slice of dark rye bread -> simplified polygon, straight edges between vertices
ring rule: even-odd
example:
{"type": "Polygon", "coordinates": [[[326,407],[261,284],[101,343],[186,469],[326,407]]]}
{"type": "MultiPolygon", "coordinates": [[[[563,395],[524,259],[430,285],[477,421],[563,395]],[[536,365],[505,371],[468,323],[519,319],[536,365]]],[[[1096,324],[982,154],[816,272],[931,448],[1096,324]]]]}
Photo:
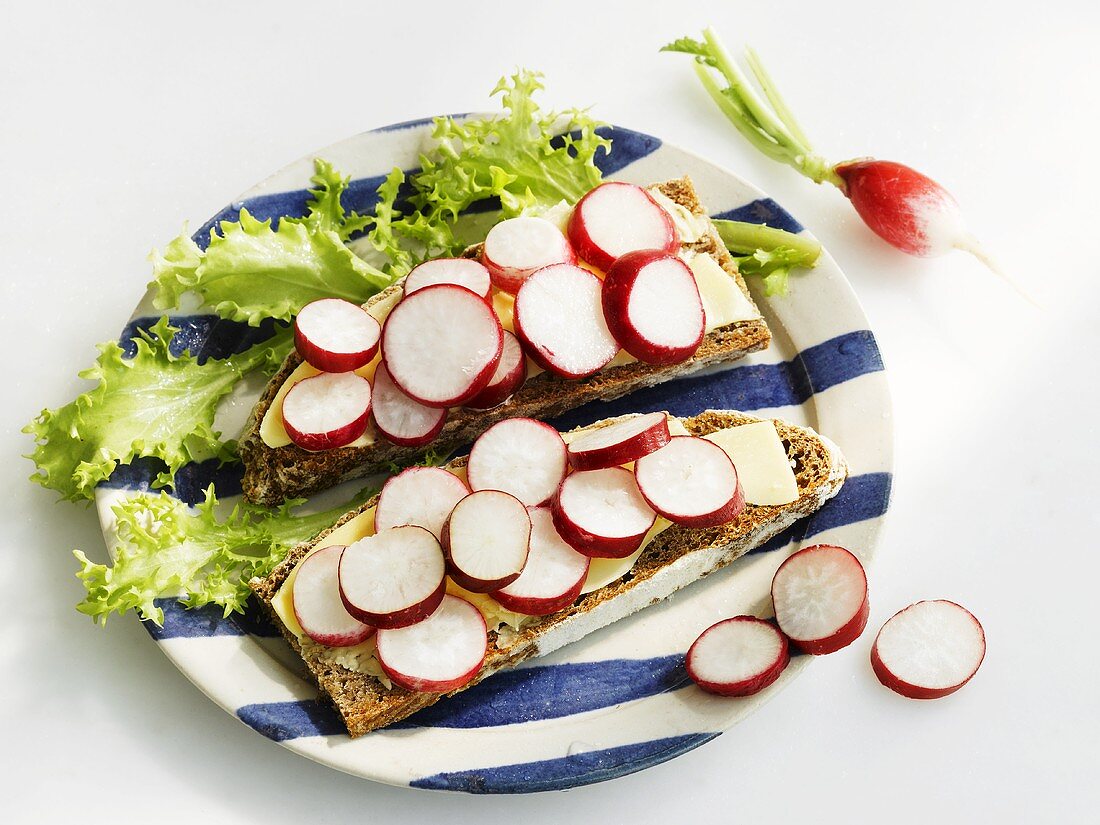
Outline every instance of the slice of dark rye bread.
{"type": "MultiPolygon", "coordinates": [[[[847,476],[847,465],[837,446],[814,431],[777,420],[773,421],[791,460],[798,486],[799,499],[786,505],[747,505],[737,519],[720,527],[695,529],[673,526],[656,535],[626,576],[580,598],[569,608],[534,621],[517,632],[489,632],[488,652],[484,664],[468,687],[500,670],[532,657],[548,653],[660,600],[729,563],[815,511],[839,491],[847,476]]],[[[326,534],[377,503],[375,498],[350,512],[312,541],[296,546],[268,577],[249,582],[272,622],[302,658],[319,687],[338,710],[353,738],[403,719],[443,698],[445,694],[413,692],[397,687],[387,688],[373,675],[349,669],[320,655],[325,649],[306,640],[304,644],[282,622],[270,602],[293,569],[313,547],[323,546],[326,534]]],[[[698,435],[762,420],[733,411],[709,411],[681,421],[690,433],[698,435]]],[[[464,467],[466,458],[457,458],[447,466],[464,467]]],[[[590,426],[598,428],[622,419],[616,417],[590,426]]]]}
{"type": "MultiPolygon", "coordinates": [[[[763,318],[726,324],[706,335],[693,358],[667,368],[635,363],[609,368],[583,380],[564,380],[545,371],[530,379],[508,402],[486,412],[462,408],[451,410],[444,428],[429,447],[437,454],[446,455],[474,438],[497,421],[513,417],[551,418],[593,400],[610,400],[643,387],[650,386],[698,371],[713,364],[731,361],[767,347],[771,337],[763,318]]],[[[346,480],[418,462],[427,450],[398,446],[380,438],[370,446],[342,448],[321,452],[309,452],[292,444],[274,448],[263,443],[259,425],[283,383],[302,361],[294,352],[268,384],[252,412],[238,446],[244,465],[243,492],[251,502],[276,505],[288,498],[310,495],[346,480]]],[[[741,274],[712,224],[700,240],[683,246],[698,253],[710,253],[753,303],[741,274]]],[[[699,217],[707,218],[688,177],[656,185],[661,192],[699,217]]],[[[401,288],[401,280],[372,298],[366,306],[388,299],[401,288]]],[[[475,246],[466,254],[475,258],[481,250],[475,246]]]]}

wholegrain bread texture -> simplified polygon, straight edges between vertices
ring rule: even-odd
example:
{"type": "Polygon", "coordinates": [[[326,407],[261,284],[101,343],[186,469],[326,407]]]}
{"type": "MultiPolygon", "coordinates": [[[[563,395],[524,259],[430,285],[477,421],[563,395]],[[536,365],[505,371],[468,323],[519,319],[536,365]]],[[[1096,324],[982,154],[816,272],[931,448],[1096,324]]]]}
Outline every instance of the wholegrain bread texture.
{"type": "MultiPolygon", "coordinates": [[[[839,491],[847,475],[847,466],[838,448],[813,430],[774,421],[793,465],[800,497],[790,504],[774,506],[747,505],[737,519],[720,527],[695,529],[673,526],[657,535],[626,576],[578,599],[570,608],[534,621],[517,632],[490,632],[488,653],[483,666],[470,685],[526,659],[546,654],[658,601],[731,562],[813,512],[839,491]]],[[[282,622],[271,606],[271,600],[300,560],[315,547],[322,546],[329,529],[308,543],[297,546],[266,579],[254,579],[250,584],[273,622],[303,659],[319,687],[339,711],[352,738],[394,723],[444,698],[443,694],[411,692],[398,687],[387,688],[372,675],[346,668],[321,655],[324,649],[306,640],[303,644],[282,622]]],[[[732,411],[709,411],[682,421],[691,434],[700,435],[761,420],[732,411]]],[[[375,504],[374,498],[336,522],[334,529],[375,504]]],[[[447,466],[463,467],[466,458],[459,458],[447,466]]],[[[620,419],[610,419],[592,426],[606,426],[620,419]]]]}
{"type": "MultiPolygon", "coordinates": [[[[732,361],[769,346],[770,333],[763,318],[726,324],[706,335],[692,359],[665,368],[636,362],[609,368],[582,380],[564,380],[545,371],[531,378],[506,403],[487,411],[452,409],[441,432],[429,447],[434,453],[444,455],[469,442],[497,421],[514,417],[551,418],[591,401],[613,399],[636,390],[690,374],[715,364],[732,361]]],[[[351,479],[418,462],[425,456],[425,448],[409,448],[392,444],[381,437],[371,445],[309,453],[293,444],[272,448],[263,442],[259,426],[283,383],[302,362],[297,353],[292,353],[269,383],[252,412],[240,441],[240,454],[244,464],[243,493],[252,502],[275,506],[292,497],[306,496],[351,479]]],[[[752,304],[745,282],[712,224],[705,236],[684,246],[698,253],[710,253],[738,285],[752,304]]],[[[666,196],[710,223],[689,179],[685,177],[657,185],[666,196]]],[[[366,306],[385,301],[403,289],[401,280],[369,300],[366,306]]],[[[467,254],[477,256],[481,251],[475,246],[467,254]]]]}

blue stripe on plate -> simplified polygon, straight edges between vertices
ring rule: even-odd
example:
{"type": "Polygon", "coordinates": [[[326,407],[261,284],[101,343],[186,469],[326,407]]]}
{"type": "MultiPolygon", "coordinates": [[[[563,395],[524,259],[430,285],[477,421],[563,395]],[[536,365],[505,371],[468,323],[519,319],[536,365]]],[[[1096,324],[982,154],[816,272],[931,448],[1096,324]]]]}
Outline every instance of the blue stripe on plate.
{"type": "Polygon", "coordinates": [[[281,635],[262,612],[254,598],[246,603],[245,612],[225,617],[221,608],[216,605],[208,605],[198,608],[188,608],[176,599],[162,598],[154,602],[163,612],[164,621],[160,627],[150,620],[143,623],[148,633],[157,641],[179,638],[203,638],[213,636],[240,636],[249,635],[266,638],[275,638],[281,635]]]}
{"type": "Polygon", "coordinates": [[[740,207],[713,215],[712,218],[730,220],[760,224],[794,233],[801,233],[804,229],[803,225],[771,198],[762,198],[740,207]]]}
{"type": "Polygon", "coordinates": [[[258,703],[243,706],[235,712],[243,722],[270,739],[277,741],[313,736],[346,735],[347,730],[337,711],[328,703],[316,699],[293,702],[258,703]]]}
{"type": "MultiPolygon", "coordinates": [[[[169,315],[169,323],[178,330],[169,344],[169,351],[176,357],[188,350],[202,364],[209,358],[223,359],[246,350],[272,337],[280,327],[287,327],[285,323],[266,319],[257,327],[207,314],[194,315],[169,315]]],[[[148,330],[159,321],[160,316],[147,316],[131,320],[122,331],[119,342],[126,358],[136,355],[136,340],[139,330],[148,330]]]]}
{"type": "Polygon", "coordinates": [[[719,735],[716,731],[687,734],[616,747],[594,750],[559,758],[494,767],[435,774],[409,782],[412,787],[473,793],[523,793],[556,790],[613,779],[661,763],[701,745],[719,735]]]}
{"type": "MultiPolygon", "coordinates": [[[[186,464],[174,475],[174,487],[170,492],[188,505],[193,506],[203,501],[206,488],[212,484],[219,499],[240,495],[242,491],[243,465],[238,462],[219,464],[217,459],[186,464]]],[[[159,459],[139,457],[127,465],[118,465],[109,478],[99,483],[100,488],[160,492],[153,489],[153,483],[162,472],[166,471],[167,465],[159,459]]]]}

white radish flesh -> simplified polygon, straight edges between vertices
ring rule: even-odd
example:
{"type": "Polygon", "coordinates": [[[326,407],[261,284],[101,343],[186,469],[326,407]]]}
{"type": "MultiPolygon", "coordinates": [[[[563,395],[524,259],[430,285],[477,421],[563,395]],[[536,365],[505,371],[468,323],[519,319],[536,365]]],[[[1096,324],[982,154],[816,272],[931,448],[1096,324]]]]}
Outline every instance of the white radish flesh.
{"type": "Polygon", "coordinates": [[[385,629],[378,632],[376,653],[380,666],[393,683],[405,689],[420,692],[443,693],[458,689],[469,682],[481,668],[487,649],[487,633],[484,618],[478,609],[465,600],[448,594],[432,614],[417,624],[399,629],[385,629]]]}
{"type": "Polygon", "coordinates": [[[568,237],[580,258],[605,272],[619,256],[632,251],[658,249],[670,253],[679,250],[679,238],[671,218],[643,188],[623,182],[611,182],[602,184],[585,195],[576,205],[568,227],[568,237]]]}
{"type": "Polygon", "coordinates": [[[298,446],[309,451],[319,451],[346,446],[363,435],[370,420],[372,389],[368,380],[352,372],[340,373],[323,373],[299,381],[285,395],[282,405],[283,423],[289,437],[298,446]]]}
{"type": "Polygon", "coordinates": [[[400,446],[415,447],[423,446],[434,440],[444,426],[447,416],[447,409],[425,406],[409,397],[395,385],[384,365],[379,364],[374,377],[372,406],[375,425],[380,434],[388,440],[400,446]]]}
{"type": "Polygon", "coordinates": [[[605,469],[571,473],[562,483],[551,507],[555,526],[563,538],[578,551],[591,557],[604,558],[622,558],[636,551],[655,521],[656,514],[645,501],[631,472],[620,466],[605,469]]]}
{"type": "Polygon", "coordinates": [[[492,426],[475,441],[470,453],[467,466],[467,477],[472,490],[499,490],[513,495],[527,506],[539,505],[548,500],[556,491],[565,475],[567,467],[566,447],[559,433],[547,424],[527,418],[517,418],[502,421],[492,426]]]}
{"type": "Polygon", "coordinates": [[[821,655],[834,652],[852,643],[864,630],[869,612],[866,575],[863,566],[853,554],[844,548],[831,545],[815,545],[796,552],[779,567],[773,579],[771,592],[778,625],[796,648],[808,654],[821,655]]]}
{"type": "Polygon", "coordinates": [[[583,378],[600,370],[614,358],[620,347],[607,325],[602,308],[602,281],[591,272],[573,265],[561,264],[541,269],[526,280],[517,295],[514,307],[514,320],[516,332],[532,359],[544,369],[566,378],[583,378]]]}
{"type": "Polygon", "coordinates": [[[718,622],[705,630],[691,646],[686,656],[685,665],[689,676],[703,690],[723,696],[748,696],[759,692],[776,681],[789,662],[789,648],[787,638],[771,623],[752,616],[739,616],[718,622]]]}
{"type": "Polygon", "coordinates": [[[387,480],[380,492],[375,515],[375,523],[378,530],[405,525],[422,526],[438,539],[444,523],[456,504],[469,494],[469,490],[464,482],[453,474],[439,467],[410,467],[387,480]]]}
{"type": "Polygon", "coordinates": [[[477,395],[489,382],[500,358],[503,342],[502,327],[490,304],[466,288],[448,284],[439,284],[426,287],[404,297],[390,313],[383,328],[381,345],[383,361],[392,380],[407,395],[426,406],[445,407],[461,404],[477,395]]]}
{"type": "Polygon", "coordinates": [[[704,337],[706,324],[704,309],[695,276],[683,260],[659,250],[644,250],[628,253],[618,258],[611,266],[604,281],[602,304],[609,329],[627,352],[643,362],[655,365],[671,365],[687,360],[696,352],[704,337]]]}
{"type": "Polygon", "coordinates": [[[379,323],[361,307],[345,300],[332,298],[314,301],[302,308],[294,321],[294,338],[297,352],[310,365],[324,372],[349,372],[364,366],[373,359],[378,349],[381,330],[379,323]]]}
{"type": "Polygon", "coordinates": [[[593,431],[571,441],[568,446],[569,464],[576,470],[587,470],[600,469],[633,462],[664,447],[671,438],[666,414],[657,412],[633,417],[593,431]]]}
{"type": "Polygon", "coordinates": [[[417,526],[402,526],[383,530],[357,541],[345,548],[339,564],[340,596],[348,612],[357,619],[378,628],[390,629],[411,625],[431,615],[445,595],[445,560],[439,543],[429,531],[417,526]]]}
{"type": "Polygon", "coordinates": [[[343,545],[333,545],[317,550],[303,560],[296,569],[292,597],[293,610],[298,623],[309,638],[318,644],[334,647],[352,646],[364,642],[375,632],[374,628],[359,621],[348,613],[341,600],[338,574],[340,558],[344,549],[343,545]]]}
{"type": "Polygon", "coordinates": [[[535,217],[517,217],[504,220],[497,224],[489,231],[482,248],[482,260],[489,272],[493,285],[505,292],[516,294],[523,283],[534,271],[546,266],[559,263],[575,263],[576,257],[568,241],[557,226],[546,220],[535,217]]]}
{"type": "Polygon", "coordinates": [[[554,527],[552,516],[546,507],[528,509],[531,525],[530,551],[524,570],[517,579],[505,587],[489,594],[506,609],[529,615],[541,616],[552,614],[569,606],[579,597],[591,560],[568,545],[554,527]]]}
{"type": "Polygon", "coordinates": [[[501,358],[489,383],[477,396],[466,402],[465,406],[474,409],[489,409],[500,405],[521,388],[526,378],[526,358],[518,339],[505,329],[501,358]]]}
{"type": "Polygon", "coordinates": [[[463,258],[440,258],[427,261],[414,268],[407,277],[403,286],[405,294],[408,295],[426,287],[438,284],[452,284],[464,287],[487,300],[491,293],[491,285],[489,273],[486,267],[476,260],[463,258]]]}
{"type": "Polygon", "coordinates": [[[442,530],[442,543],[451,578],[462,587],[473,592],[485,593],[502,588],[519,577],[527,560],[531,530],[531,522],[524,504],[510,494],[492,490],[485,490],[469,494],[455,506],[442,530]]]}
{"type": "Polygon", "coordinates": [[[639,459],[635,467],[636,478],[643,497],[659,514],[675,523],[691,527],[709,527],[727,523],[737,517],[745,506],[745,500],[735,467],[726,452],[713,442],[691,436],[675,436],[664,447],[639,459]]]}
{"type": "Polygon", "coordinates": [[[946,696],[960,689],[975,675],[985,656],[986,642],[983,627],[970,612],[956,603],[944,600],[918,602],[902,610],[887,621],[879,632],[871,651],[871,660],[874,671],[882,684],[901,695],[915,699],[934,699],[946,696]]]}

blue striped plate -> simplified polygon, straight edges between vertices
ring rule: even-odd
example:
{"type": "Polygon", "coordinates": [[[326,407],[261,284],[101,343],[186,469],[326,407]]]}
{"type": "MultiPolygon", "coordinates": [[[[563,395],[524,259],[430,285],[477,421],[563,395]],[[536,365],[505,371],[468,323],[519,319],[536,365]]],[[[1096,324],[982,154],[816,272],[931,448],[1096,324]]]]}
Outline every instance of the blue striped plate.
{"type": "MultiPolygon", "coordinates": [[[[715,737],[766,702],[808,666],[809,657],[797,657],[776,684],[751,699],[724,699],[704,694],[690,684],[683,667],[684,652],[700,631],[722,617],[770,610],[769,583],[779,563],[808,539],[842,544],[869,561],[888,505],[892,466],[892,424],[887,384],[876,342],[852,290],[833,259],[825,254],[814,273],[793,276],[789,296],[773,300],[754,293],[774,333],[773,346],[728,368],[643,390],[613,402],[588,404],[555,423],[576,426],[622,412],[662,410],[688,416],[709,408],[732,408],[812,426],[841,445],[853,471],[839,496],[817,513],[738,562],[654,606],[544,658],[520,666],[390,728],[351,741],[333,710],[323,703],[285,643],[253,614],[224,620],[215,609],[187,611],[166,599],[164,627],[147,626],[160,649],[204,692],[243,723],[297,753],[349,773],[391,784],[482,793],[511,793],[561,789],[611,779],[670,759],[715,737]]],[[[689,174],[712,215],[764,223],[800,233],[804,228],[780,206],[734,174],[653,137],[616,126],[607,130],[614,149],[599,160],[606,176],[644,184],[689,174]]],[[[394,165],[413,170],[430,136],[430,121],[421,120],[364,133],[318,152],[354,180],[345,204],[360,211],[372,208],[378,183],[394,165]]],[[[194,235],[201,243],[215,220],[233,219],[242,204],[260,219],[304,214],[312,155],[267,178],[208,222],[194,235]]],[[[257,331],[204,314],[201,307],[173,311],[179,347],[214,356],[245,348],[257,331]]],[[[122,469],[97,491],[97,507],[109,547],[114,543],[111,504],[134,490],[147,489],[154,472],[140,465],[122,469]]],[[[198,463],[181,474],[177,495],[193,503],[212,480],[223,498],[240,494],[239,470],[198,463]]],[[[219,412],[217,424],[224,433],[238,432],[261,387],[252,385],[231,397],[219,412]]],[[[122,336],[127,339],[157,316],[147,295],[122,336]]]]}

